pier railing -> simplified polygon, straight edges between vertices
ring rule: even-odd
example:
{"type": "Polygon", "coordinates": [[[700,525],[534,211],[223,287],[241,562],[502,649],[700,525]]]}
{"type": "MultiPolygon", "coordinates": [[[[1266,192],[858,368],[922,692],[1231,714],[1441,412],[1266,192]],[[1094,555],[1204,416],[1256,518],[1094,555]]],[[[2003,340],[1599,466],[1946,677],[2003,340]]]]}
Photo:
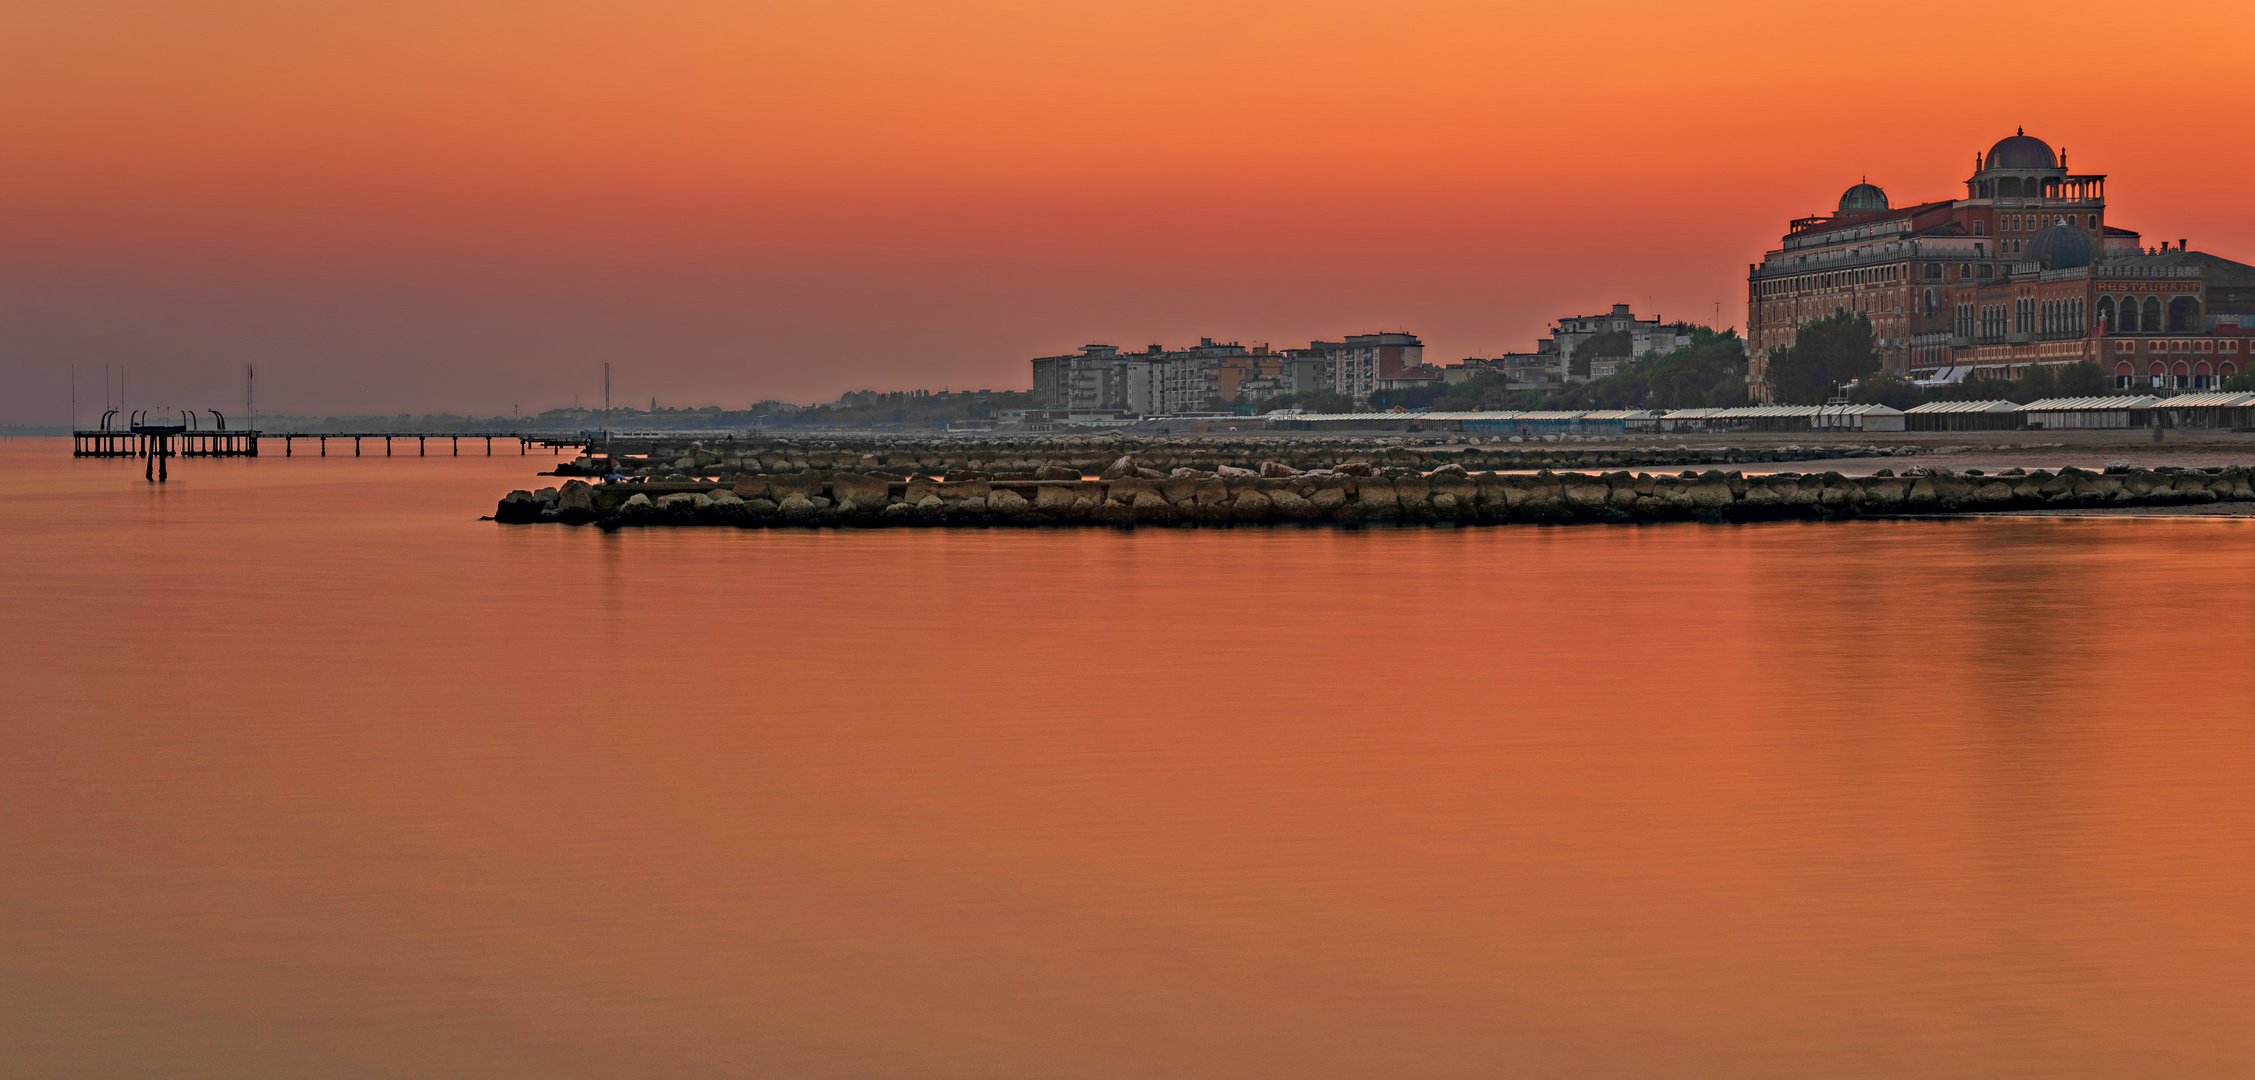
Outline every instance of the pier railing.
{"type": "Polygon", "coordinates": [[[146,458],[153,453],[184,457],[260,457],[261,443],[280,439],[285,457],[293,456],[296,441],[310,441],[318,456],[326,457],[330,440],[351,440],[354,456],[363,456],[365,444],[381,441],[384,456],[394,456],[395,444],[413,441],[417,456],[429,456],[431,442],[444,442],[449,456],[460,456],[461,444],[467,440],[475,449],[482,440],[485,457],[494,455],[494,442],[517,443],[521,457],[536,446],[554,453],[586,444],[586,437],[580,433],[388,432],[263,432],[251,430],[169,430],[161,432],[129,429],[102,428],[73,430],[73,457],[146,458]]]}

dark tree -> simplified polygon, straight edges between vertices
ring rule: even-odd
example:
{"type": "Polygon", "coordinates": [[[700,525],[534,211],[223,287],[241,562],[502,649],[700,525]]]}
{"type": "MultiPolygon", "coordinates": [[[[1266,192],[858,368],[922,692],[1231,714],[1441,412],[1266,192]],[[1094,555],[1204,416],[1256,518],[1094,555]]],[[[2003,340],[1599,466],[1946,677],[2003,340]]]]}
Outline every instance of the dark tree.
{"type": "Polygon", "coordinates": [[[1881,405],[1901,410],[1907,410],[1926,401],[1926,396],[1923,390],[1910,380],[1898,376],[1872,375],[1861,379],[1849,394],[1852,403],[1881,405]]]}
{"type": "Polygon", "coordinates": [[[1781,404],[1822,405],[1839,385],[1879,371],[1880,360],[1870,322],[1863,314],[1841,313],[1814,322],[1800,329],[1795,344],[1772,352],[1766,378],[1774,400],[1781,404]]]}

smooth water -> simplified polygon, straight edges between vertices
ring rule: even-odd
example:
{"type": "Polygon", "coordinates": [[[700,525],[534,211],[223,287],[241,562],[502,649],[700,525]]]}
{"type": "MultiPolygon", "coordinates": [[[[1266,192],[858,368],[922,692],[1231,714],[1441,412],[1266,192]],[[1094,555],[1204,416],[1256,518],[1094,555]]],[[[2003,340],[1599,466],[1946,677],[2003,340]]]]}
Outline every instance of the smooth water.
{"type": "Polygon", "coordinates": [[[602,531],[477,521],[550,457],[182,461],[161,490],[140,482],[139,462],[71,461],[61,439],[0,442],[7,539],[0,584],[0,1075],[48,1077],[1552,1077],[2239,1076],[2255,1071],[2255,522],[2203,520],[2009,520],[1426,530],[602,531]]]}

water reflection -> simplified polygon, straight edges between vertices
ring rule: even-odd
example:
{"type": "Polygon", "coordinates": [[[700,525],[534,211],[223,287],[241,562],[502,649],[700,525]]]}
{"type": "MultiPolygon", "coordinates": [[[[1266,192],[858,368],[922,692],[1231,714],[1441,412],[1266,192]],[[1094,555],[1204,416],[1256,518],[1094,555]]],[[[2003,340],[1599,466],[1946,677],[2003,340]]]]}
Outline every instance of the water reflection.
{"type": "Polygon", "coordinates": [[[20,522],[0,571],[7,783],[0,793],[0,1052],[32,1074],[298,1075],[1363,1076],[2231,1075],[2255,1064],[2249,1010],[2252,715],[2240,686],[2255,573],[2247,522],[1995,521],[1552,529],[785,533],[504,528],[473,520],[526,471],[505,459],[194,462],[159,495],[10,443],[0,483],[20,522]]]}

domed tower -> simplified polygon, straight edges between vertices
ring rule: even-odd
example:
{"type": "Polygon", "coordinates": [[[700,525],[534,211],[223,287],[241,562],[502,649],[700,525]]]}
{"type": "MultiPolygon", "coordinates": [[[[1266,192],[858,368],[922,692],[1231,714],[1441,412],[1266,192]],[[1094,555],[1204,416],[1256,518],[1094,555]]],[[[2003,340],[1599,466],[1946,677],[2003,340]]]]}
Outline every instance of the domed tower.
{"type": "Polygon", "coordinates": [[[1977,155],[1975,175],[1968,180],[1968,197],[1977,199],[2030,200],[2057,197],[2067,171],[2049,144],[2018,129],[2015,135],[1997,141],[1985,157],[1977,155]]]}
{"type": "Polygon", "coordinates": [[[1859,212],[1882,211],[1889,209],[1890,205],[1884,190],[1867,182],[1860,182],[1845,191],[1839,200],[1838,211],[1843,214],[1859,212]]]}
{"type": "Polygon", "coordinates": [[[2066,269],[2089,266],[2092,261],[2092,245],[2085,231],[2062,221],[2054,223],[2040,232],[2029,242],[2023,260],[2037,263],[2044,270],[2066,269]]]}

